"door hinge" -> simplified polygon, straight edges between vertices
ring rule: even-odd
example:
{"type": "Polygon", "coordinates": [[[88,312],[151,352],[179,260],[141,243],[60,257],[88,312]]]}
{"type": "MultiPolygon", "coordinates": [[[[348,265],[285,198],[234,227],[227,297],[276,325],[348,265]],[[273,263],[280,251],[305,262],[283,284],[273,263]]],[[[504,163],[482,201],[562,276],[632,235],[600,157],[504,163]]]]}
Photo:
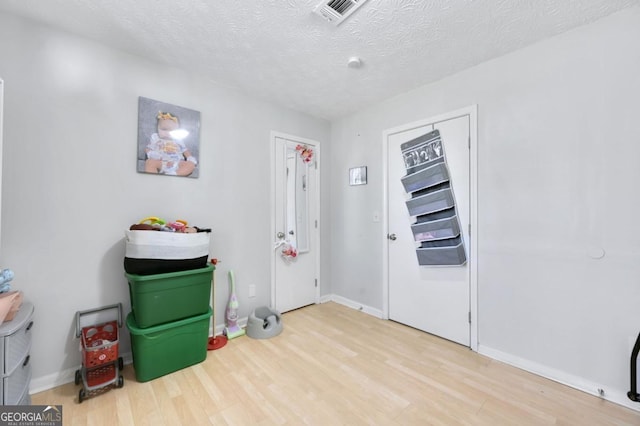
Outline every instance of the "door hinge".
{"type": "Polygon", "coordinates": [[[318,220],[315,220],[315,227],[317,230],[318,226],[318,220]]]}
{"type": "Polygon", "coordinates": [[[468,140],[468,148],[470,151],[471,145],[471,140],[469,135],[468,140]]]}
{"type": "Polygon", "coordinates": [[[470,325],[471,323],[471,313],[469,310],[468,315],[468,321],[470,325]]]}
{"type": "Polygon", "coordinates": [[[315,286],[316,287],[318,287],[318,282],[317,277],[315,280],[314,278],[315,286]]]}
{"type": "Polygon", "coordinates": [[[318,165],[317,161],[314,161],[314,166],[316,170],[318,169],[318,165]]]}
{"type": "Polygon", "coordinates": [[[471,235],[471,224],[468,224],[468,233],[470,237],[471,235]]]}

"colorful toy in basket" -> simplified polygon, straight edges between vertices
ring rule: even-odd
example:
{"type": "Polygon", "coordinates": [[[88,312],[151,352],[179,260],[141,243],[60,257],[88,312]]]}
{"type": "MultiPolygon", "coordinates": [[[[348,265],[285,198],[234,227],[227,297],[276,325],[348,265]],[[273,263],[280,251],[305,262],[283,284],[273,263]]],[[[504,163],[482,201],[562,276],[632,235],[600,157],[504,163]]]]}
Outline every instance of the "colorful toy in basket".
{"type": "Polygon", "coordinates": [[[187,221],[180,219],[168,223],[162,219],[154,216],[143,218],[138,224],[131,225],[130,230],[143,230],[162,231],[171,232],[188,233],[207,232],[211,232],[211,228],[201,228],[194,226],[189,226],[187,221]]]}
{"type": "Polygon", "coordinates": [[[187,221],[179,219],[169,223],[159,217],[151,216],[145,218],[125,231],[126,241],[124,267],[125,271],[130,274],[146,275],[184,271],[206,267],[209,256],[210,238],[211,229],[206,229],[190,226],[187,221]],[[163,232],[146,232],[148,231],[165,231],[163,232]]]}

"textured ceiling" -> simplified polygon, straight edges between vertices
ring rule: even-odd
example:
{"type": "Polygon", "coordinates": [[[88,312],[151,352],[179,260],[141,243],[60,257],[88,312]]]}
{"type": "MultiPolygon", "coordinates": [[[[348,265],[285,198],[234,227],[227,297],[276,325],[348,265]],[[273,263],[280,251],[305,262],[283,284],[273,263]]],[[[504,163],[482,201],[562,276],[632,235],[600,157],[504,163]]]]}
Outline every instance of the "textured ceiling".
{"type": "Polygon", "coordinates": [[[605,16],[624,8],[640,4],[637,0],[369,0],[337,28],[312,12],[319,0],[1,0],[0,13],[15,14],[34,19],[161,63],[193,70],[219,84],[235,88],[252,96],[323,118],[332,119],[354,112],[366,106],[444,77],[482,62],[605,16]],[[360,69],[347,68],[348,58],[355,55],[362,57],[363,65],[360,69]]]}

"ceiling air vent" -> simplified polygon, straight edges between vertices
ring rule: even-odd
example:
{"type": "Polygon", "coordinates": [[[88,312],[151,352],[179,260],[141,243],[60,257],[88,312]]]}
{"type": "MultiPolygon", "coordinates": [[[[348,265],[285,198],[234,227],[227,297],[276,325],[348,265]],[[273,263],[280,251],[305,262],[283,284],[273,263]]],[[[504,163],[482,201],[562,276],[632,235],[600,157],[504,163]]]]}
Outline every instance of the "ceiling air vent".
{"type": "Polygon", "coordinates": [[[327,1],[324,1],[313,9],[315,13],[323,17],[330,22],[337,26],[368,0],[331,0],[327,1]]]}

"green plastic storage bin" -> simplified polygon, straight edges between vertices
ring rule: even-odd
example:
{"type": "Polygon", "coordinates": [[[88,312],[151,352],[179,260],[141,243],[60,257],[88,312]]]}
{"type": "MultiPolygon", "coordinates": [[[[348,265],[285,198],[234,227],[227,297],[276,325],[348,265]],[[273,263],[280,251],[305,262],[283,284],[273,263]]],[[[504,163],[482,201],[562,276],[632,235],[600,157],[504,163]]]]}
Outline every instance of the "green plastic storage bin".
{"type": "Polygon", "coordinates": [[[144,382],[151,380],[206,360],[209,326],[212,311],[209,307],[208,313],[148,328],[139,328],[131,312],[127,317],[126,322],[130,334],[133,358],[133,364],[137,381],[144,382]]]}
{"type": "Polygon", "coordinates": [[[214,268],[213,264],[208,267],[184,271],[150,275],[138,275],[125,273],[129,284],[131,306],[137,327],[146,328],[206,313],[209,308],[211,285],[214,268]]]}

